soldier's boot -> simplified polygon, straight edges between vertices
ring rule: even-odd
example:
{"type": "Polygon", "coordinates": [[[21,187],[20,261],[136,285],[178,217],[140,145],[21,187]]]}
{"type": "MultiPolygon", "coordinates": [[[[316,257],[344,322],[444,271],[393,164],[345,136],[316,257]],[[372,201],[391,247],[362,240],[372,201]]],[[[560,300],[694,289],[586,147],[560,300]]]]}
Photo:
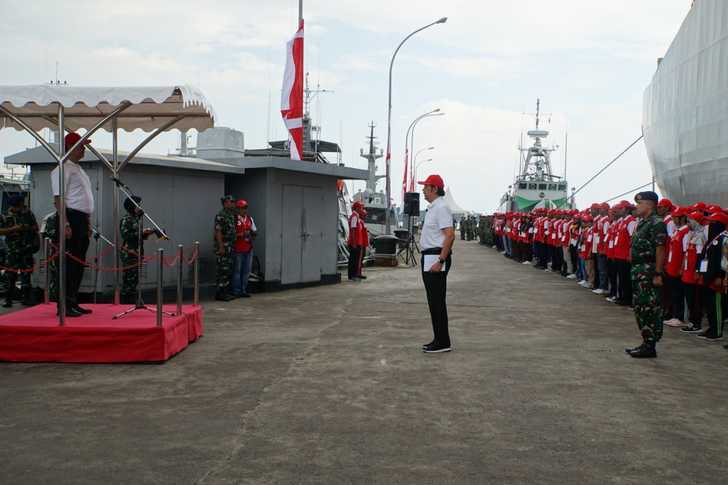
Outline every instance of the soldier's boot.
{"type": "Polygon", "coordinates": [[[12,307],[12,302],[15,295],[16,287],[16,282],[17,274],[10,272],[12,273],[8,273],[8,282],[7,289],[5,295],[5,301],[3,305],[4,308],[8,308],[12,307]]]}
{"type": "Polygon", "coordinates": [[[644,345],[644,342],[639,345],[633,348],[625,348],[625,352],[630,355],[634,352],[641,351],[645,344],[644,345]]]}
{"type": "Polygon", "coordinates": [[[34,297],[33,292],[31,287],[24,287],[22,290],[22,297],[21,304],[24,306],[32,306],[36,304],[34,297]]]}
{"type": "Polygon", "coordinates": [[[642,347],[638,350],[631,352],[629,355],[634,358],[656,358],[657,356],[656,349],[656,345],[654,341],[646,341],[642,347]]]}
{"type": "Polygon", "coordinates": [[[232,295],[226,290],[222,289],[218,289],[215,298],[218,301],[222,301],[226,302],[231,301],[235,299],[236,298],[232,295]]]}

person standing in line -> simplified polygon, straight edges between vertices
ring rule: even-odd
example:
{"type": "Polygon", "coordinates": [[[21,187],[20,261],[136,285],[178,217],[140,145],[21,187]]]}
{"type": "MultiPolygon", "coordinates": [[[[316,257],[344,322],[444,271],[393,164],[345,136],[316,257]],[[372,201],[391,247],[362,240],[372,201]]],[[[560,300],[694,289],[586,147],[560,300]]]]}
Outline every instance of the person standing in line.
{"type": "Polygon", "coordinates": [[[632,358],[657,358],[656,345],[663,335],[663,323],[661,303],[661,289],[663,285],[665,256],[666,256],[667,232],[664,221],[654,212],[659,200],[656,193],[649,191],[637,194],[635,198],[637,205],[636,213],[641,219],[632,238],[631,256],[632,260],[632,269],[633,303],[636,320],[643,340],[642,344],[634,348],[625,350],[632,358]]]}
{"type": "Polygon", "coordinates": [[[38,226],[35,216],[25,205],[25,199],[23,195],[14,195],[9,198],[8,203],[10,207],[8,214],[0,219],[0,235],[5,235],[7,247],[7,257],[6,264],[12,270],[6,270],[7,282],[6,300],[3,306],[7,308],[11,307],[15,294],[18,275],[21,283],[21,294],[20,299],[23,305],[28,306],[34,304],[30,279],[34,264],[33,254],[40,249],[40,241],[38,233],[38,226]]]}
{"type": "Polygon", "coordinates": [[[682,275],[684,266],[684,262],[689,244],[689,235],[690,229],[687,223],[687,219],[688,211],[684,208],[680,207],[675,209],[671,214],[676,225],[676,230],[668,242],[667,260],[665,269],[666,275],[666,285],[669,290],[669,296],[668,301],[662,306],[669,305],[672,316],[672,319],[664,321],[662,324],[673,327],[684,327],[685,300],[685,287],[682,281],[682,275]]]}
{"type": "MultiPolygon", "coordinates": [[[[84,144],[79,146],[69,154],[64,164],[64,192],[66,215],[66,223],[65,232],[70,234],[67,246],[66,267],[66,317],[76,317],[92,312],[79,306],[78,295],[83,276],[85,266],[81,261],[85,261],[86,255],[90,242],[91,227],[89,218],[94,211],[95,205],[89,177],[79,164],[85,154],[85,145],[91,144],[91,140],[87,139],[84,144]]],[[[55,206],[57,211],[60,205],[60,170],[57,166],[51,173],[51,183],[55,206]]],[[[68,133],[64,138],[65,151],[68,152],[82,137],[76,133],[68,133]]]]}
{"type": "Polygon", "coordinates": [[[216,277],[217,289],[215,299],[221,301],[232,301],[235,297],[230,294],[230,286],[232,275],[233,264],[232,257],[232,249],[235,239],[235,220],[236,214],[235,201],[232,195],[227,195],[221,199],[223,207],[217,214],[214,221],[214,243],[216,250],[216,277]]]}
{"type": "Polygon", "coordinates": [[[236,237],[233,248],[233,264],[232,289],[232,295],[236,297],[242,297],[247,298],[251,296],[247,291],[247,287],[252,266],[253,250],[253,241],[257,235],[257,228],[253,219],[248,213],[248,203],[244,200],[238,200],[236,203],[237,214],[235,220],[236,237]]]}
{"type": "Polygon", "coordinates": [[[363,280],[367,278],[363,273],[363,268],[364,258],[366,255],[367,248],[369,247],[369,233],[365,223],[367,213],[363,205],[358,208],[359,218],[359,229],[358,233],[359,241],[359,248],[360,248],[357,266],[357,278],[363,280]]]}
{"type": "Polygon", "coordinates": [[[697,272],[699,255],[703,252],[704,247],[707,241],[705,236],[704,227],[705,217],[703,213],[693,206],[693,211],[689,214],[687,219],[690,230],[688,237],[688,245],[683,263],[683,268],[681,279],[684,286],[686,299],[688,307],[688,325],[680,330],[689,334],[697,334],[702,332],[703,309],[702,298],[703,294],[702,281],[697,272]]]}
{"type": "Polygon", "coordinates": [[[423,351],[427,353],[438,353],[451,351],[451,342],[449,334],[447,308],[446,301],[447,277],[452,265],[452,248],[455,237],[451,212],[445,201],[444,180],[438,175],[431,175],[425,180],[417,183],[423,186],[424,199],[430,204],[426,213],[420,239],[422,276],[426,292],[433,330],[434,337],[432,342],[423,346],[423,351]]]}
{"type": "Polygon", "coordinates": [[[362,238],[360,233],[361,229],[359,211],[363,209],[363,204],[359,201],[355,201],[352,205],[352,212],[349,218],[349,234],[347,244],[349,253],[348,266],[348,279],[353,281],[358,279],[358,266],[360,259],[360,253],[362,252],[361,243],[362,238]]]}
{"type": "Polygon", "coordinates": [[[725,290],[724,286],[726,273],[722,266],[723,248],[724,241],[728,236],[726,229],[728,225],[728,214],[724,213],[718,206],[709,208],[711,215],[705,219],[708,229],[707,241],[698,264],[698,272],[702,275],[704,284],[703,291],[703,306],[709,324],[708,329],[700,333],[698,337],[709,342],[717,342],[723,339],[723,326],[725,290]]]}

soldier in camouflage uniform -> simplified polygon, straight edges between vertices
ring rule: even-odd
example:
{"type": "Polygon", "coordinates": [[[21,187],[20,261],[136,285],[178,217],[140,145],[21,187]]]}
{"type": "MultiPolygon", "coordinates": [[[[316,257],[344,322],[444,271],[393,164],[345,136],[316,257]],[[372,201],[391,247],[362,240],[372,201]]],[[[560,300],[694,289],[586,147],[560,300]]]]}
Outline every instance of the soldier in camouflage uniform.
{"type": "Polygon", "coordinates": [[[236,235],[236,217],[235,200],[230,194],[220,199],[223,207],[215,217],[214,230],[214,245],[217,258],[216,277],[217,285],[216,300],[225,301],[229,301],[236,298],[230,293],[230,287],[233,269],[233,263],[232,248],[236,235]]]}
{"type": "MultiPolygon", "coordinates": [[[[139,248],[139,231],[141,219],[143,215],[143,211],[138,208],[129,197],[124,202],[124,207],[127,213],[120,221],[120,234],[122,246],[122,250],[120,256],[121,264],[124,269],[122,284],[121,295],[125,302],[130,303],[134,301],[139,281],[139,271],[138,264],[140,255],[143,259],[144,251],[143,242],[141,248],[139,248]]],[[[156,232],[152,229],[146,228],[142,230],[142,241],[146,240],[150,236],[156,232]]],[[[133,199],[137,204],[141,203],[141,197],[133,195],[133,199]]]]}
{"type": "Polygon", "coordinates": [[[5,302],[3,306],[7,308],[12,306],[12,301],[15,296],[16,282],[20,274],[22,305],[34,305],[31,290],[31,275],[34,264],[33,254],[40,249],[40,241],[37,221],[34,215],[25,205],[25,197],[17,194],[9,199],[10,210],[8,214],[3,217],[0,227],[5,230],[7,249],[7,267],[20,271],[7,271],[8,285],[5,302]]]}
{"type": "MultiPolygon", "coordinates": [[[[57,213],[54,212],[46,216],[41,233],[42,239],[49,238],[56,247],[58,246],[58,222],[57,213]]],[[[57,271],[57,264],[58,258],[56,257],[47,262],[46,272],[49,272],[48,288],[49,300],[52,301],[57,301],[58,276],[57,271]]],[[[49,251],[52,255],[54,252],[52,248],[49,248],[49,251]]]]}
{"type": "Polygon", "coordinates": [[[633,349],[626,349],[627,354],[635,358],[657,358],[656,345],[663,335],[663,318],[661,303],[661,288],[663,284],[663,267],[665,260],[667,237],[667,231],[664,221],[655,212],[659,196],[653,192],[641,192],[635,198],[637,205],[636,213],[641,219],[632,237],[631,257],[632,265],[631,274],[633,289],[633,304],[637,323],[643,339],[643,344],[633,349]]]}

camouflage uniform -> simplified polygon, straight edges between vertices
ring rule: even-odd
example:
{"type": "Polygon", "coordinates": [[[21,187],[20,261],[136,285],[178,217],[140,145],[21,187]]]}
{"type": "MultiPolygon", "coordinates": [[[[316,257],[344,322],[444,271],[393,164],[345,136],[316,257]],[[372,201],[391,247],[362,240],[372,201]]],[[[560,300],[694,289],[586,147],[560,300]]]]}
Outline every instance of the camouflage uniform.
{"type": "MultiPolygon", "coordinates": [[[[141,216],[127,214],[120,220],[120,235],[123,249],[120,255],[121,266],[124,268],[121,294],[126,297],[132,296],[136,293],[139,282],[138,259],[138,255],[128,253],[131,252],[137,253],[139,244],[138,237],[141,216]]],[[[139,252],[143,258],[144,250],[143,243],[139,252]]]]}
{"type": "Polygon", "coordinates": [[[21,288],[24,302],[28,302],[31,285],[31,275],[34,264],[33,254],[39,250],[40,246],[37,221],[33,213],[27,207],[17,210],[13,210],[3,218],[0,224],[1,228],[8,228],[18,225],[24,226],[22,231],[6,235],[7,255],[7,267],[20,270],[31,270],[20,272],[7,271],[8,284],[7,301],[11,300],[18,274],[20,275],[21,288]]]}
{"type": "Polygon", "coordinates": [[[217,258],[216,274],[217,288],[218,292],[228,293],[230,286],[233,268],[232,248],[236,235],[235,219],[236,215],[233,210],[222,209],[215,217],[215,231],[221,231],[224,248],[224,255],[217,254],[218,248],[218,242],[214,237],[213,245],[217,258]]]}
{"type": "MultiPolygon", "coordinates": [[[[48,261],[46,271],[48,271],[50,275],[48,292],[50,301],[57,301],[57,283],[58,279],[57,268],[57,263],[58,259],[56,256],[53,260],[48,261]]],[[[58,223],[57,214],[55,213],[47,217],[42,235],[43,238],[49,238],[54,245],[58,246],[58,223]]],[[[52,255],[54,252],[52,248],[49,248],[49,251],[52,255]]]]}
{"type": "Polygon", "coordinates": [[[632,262],[631,275],[633,290],[633,302],[635,315],[639,329],[644,340],[654,344],[661,339],[663,332],[663,318],[661,304],[661,290],[653,285],[653,279],[655,275],[656,255],[658,246],[665,246],[667,242],[667,231],[666,226],[662,219],[654,213],[640,222],[632,237],[631,258],[632,262]]]}

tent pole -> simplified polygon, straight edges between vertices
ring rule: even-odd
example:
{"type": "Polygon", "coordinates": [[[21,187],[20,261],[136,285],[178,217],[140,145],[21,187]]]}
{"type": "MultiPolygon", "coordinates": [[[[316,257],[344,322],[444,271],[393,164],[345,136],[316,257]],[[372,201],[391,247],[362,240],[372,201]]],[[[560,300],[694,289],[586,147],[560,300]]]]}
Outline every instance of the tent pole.
{"type": "Polygon", "coordinates": [[[66,243],[65,238],[67,218],[66,218],[65,195],[65,184],[64,163],[65,159],[64,128],[64,108],[62,104],[58,102],[58,154],[61,159],[59,162],[59,194],[57,210],[59,250],[58,263],[58,278],[57,282],[58,310],[59,326],[65,325],[66,301],[66,295],[67,291],[66,282],[66,243]]]}
{"type": "MultiPolygon", "coordinates": [[[[114,183],[112,195],[112,213],[114,242],[115,268],[119,268],[121,265],[120,229],[119,224],[120,217],[119,212],[119,189],[118,184],[114,183]]],[[[118,150],[118,121],[115,117],[112,121],[112,169],[113,177],[118,178],[119,171],[118,150]]],[[[121,275],[119,271],[114,271],[113,305],[120,305],[120,283],[121,275]]]]}

